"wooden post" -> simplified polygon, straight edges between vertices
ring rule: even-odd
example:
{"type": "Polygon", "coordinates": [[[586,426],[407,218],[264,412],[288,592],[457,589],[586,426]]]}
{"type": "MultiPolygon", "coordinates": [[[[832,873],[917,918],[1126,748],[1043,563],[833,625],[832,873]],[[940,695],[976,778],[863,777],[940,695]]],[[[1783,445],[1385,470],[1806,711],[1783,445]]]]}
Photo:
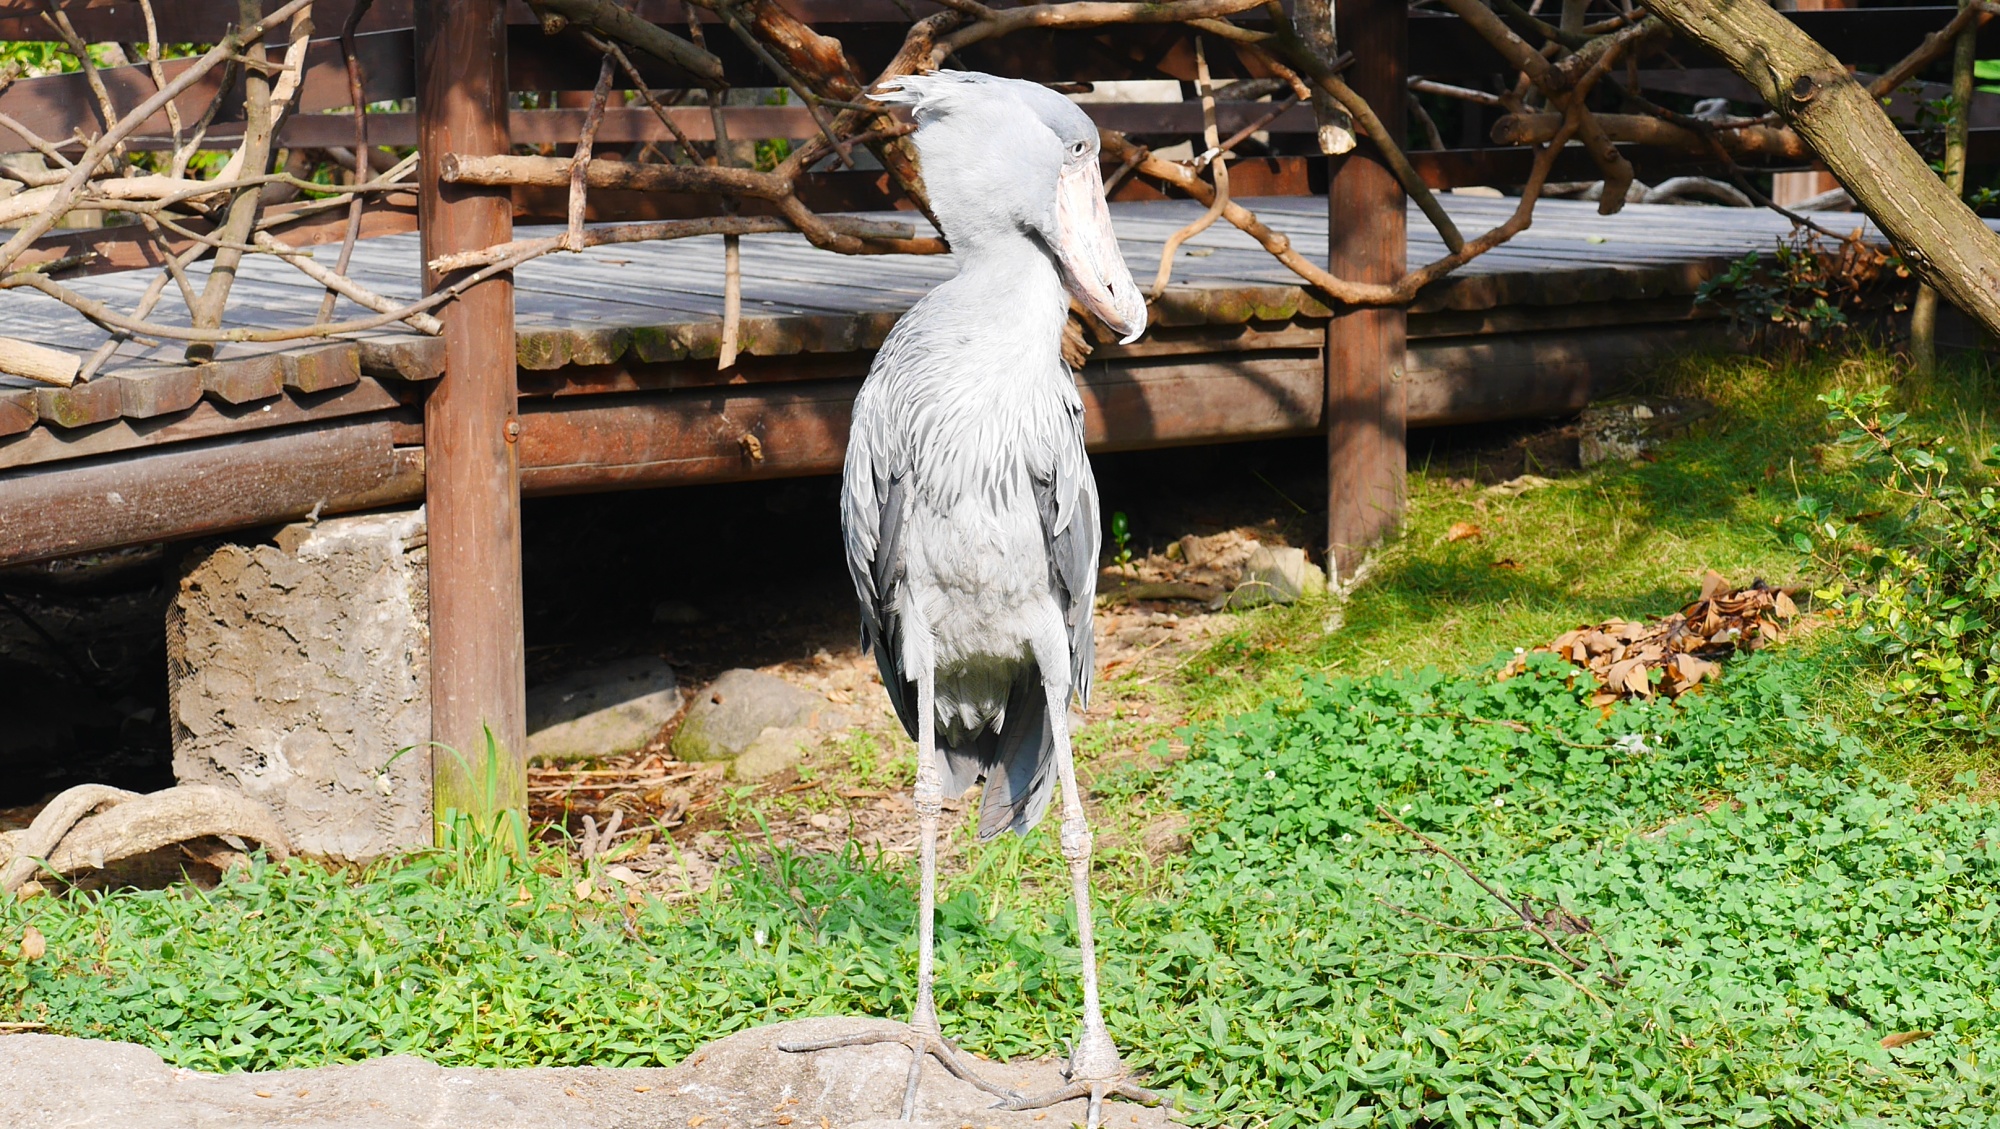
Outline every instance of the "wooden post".
{"type": "MultiPolygon", "coordinates": [[[[1328,324],[1325,354],[1329,474],[1328,558],[1330,575],[1351,579],[1365,551],[1397,527],[1404,509],[1406,312],[1400,307],[1338,310],[1328,324]]],[[[1389,282],[1401,277],[1406,265],[1405,194],[1372,143],[1363,137],[1355,151],[1329,159],[1329,271],[1357,281],[1389,282]]],[[[1346,81],[1371,104],[1394,137],[1404,134],[1407,60],[1407,6],[1405,0],[1342,0],[1336,5],[1339,46],[1356,57],[1346,81]]]]}
{"type": "MultiPolygon", "coordinates": [[[[424,404],[432,667],[431,690],[434,808],[481,814],[526,807],[525,704],[516,364],[512,280],[502,275],[473,288],[438,311],[447,347],[446,372],[424,404]],[[489,731],[499,762],[486,763],[489,731]]],[[[511,239],[510,190],[442,184],[438,174],[444,154],[491,155],[509,151],[504,0],[420,0],[416,9],[420,167],[419,217],[423,258],[482,248],[511,239]]],[[[426,288],[434,290],[446,280],[426,270],[426,288]]]]}

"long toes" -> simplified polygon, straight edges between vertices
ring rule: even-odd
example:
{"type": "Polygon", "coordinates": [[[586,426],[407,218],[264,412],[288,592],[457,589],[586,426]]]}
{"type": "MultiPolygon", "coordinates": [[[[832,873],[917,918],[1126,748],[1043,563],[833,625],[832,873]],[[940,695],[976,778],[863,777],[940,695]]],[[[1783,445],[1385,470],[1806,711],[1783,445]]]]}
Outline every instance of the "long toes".
{"type": "Polygon", "coordinates": [[[993,1108],[1014,1111],[1021,1111],[1045,1108],[1078,1098],[1088,1096],[1092,1091],[1089,1083],[1079,1082],[1037,1095],[1028,1095],[998,1104],[993,1108]]]}
{"type": "Polygon", "coordinates": [[[915,1115],[922,1063],[930,1049],[920,1042],[913,1046],[913,1054],[907,1078],[906,1090],[900,1118],[905,1121],[913,1121],[915,1115]]]}
{"type": "Polygon", "coordinates": [[[1125,1078],[1111,1084],[1105,1092],[1145,1106],[1157,1106],[1166,1102],[1166,1095],[1142,1087],[1125,1078]]]}
{"type": "Polygon", "coordinates": [[[867,1032],[816,1040],[794,1041],[783,1041],[777,1044],[778,1050],[788,1053],[810,1053],[825,1050],[893,1041],[903,1041],[904,1037],[901,1033],[867,1032]]]}
{"type": "Polygon", "coordinates": [[[1022,1096],[1017,1091],[986,1080],[973,1071],[957,1047],[948,1041],[938,1040],[930,1049],[950,1073],[986,1092],[1007,1100],[1017,1100],[1022,1096]]]}

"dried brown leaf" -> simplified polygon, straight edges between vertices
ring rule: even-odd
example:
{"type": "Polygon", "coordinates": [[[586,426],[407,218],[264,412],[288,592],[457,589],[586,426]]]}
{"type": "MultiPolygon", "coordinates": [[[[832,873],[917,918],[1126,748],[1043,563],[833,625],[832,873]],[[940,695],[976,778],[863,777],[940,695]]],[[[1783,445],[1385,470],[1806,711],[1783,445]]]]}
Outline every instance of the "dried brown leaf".
{"type": "Polygon", "coordinates": [[[1720,573],[1710,569],[1705,572],[1699,599],[1706,600],[1728,589],[1727,581],[1720,573]]]}
{"type": "Polygon", "coordinates": [[[24,927],[20,949],[21,958],[26,961],[36,961],[45,955],[47,946],[45,936],[32,924],[24,927]]]}
{"type": "Polygon", "coordinates": [[[1448,543],[1480,538],[1484,536],[1483,528],[1472,522],[1459,522],[1452,525],[1445,534],[1444,540],[1448,543]]]}
{"type": "Polygon", "coordinates": [[[1633,662],[1626,667],[1622,680],[1613,685],[1621,685],[1630,693],[1643,697],[1651,697],[1653,690],[1653,686],[1648,676],[1646,666],[1641,662],[1633,662]]]}
{"type": "Polygon", "coordinates": [[[1792,618],[1798,614],[1798,609],[1787,593],[1781,590],[1776,593],[1774,601],[1775,614],[1782,619],[1792,618]]]}
{"type": "Polygon", "coordinates": [[[1931,1037],[1935,1032],[1927,1030],[1913,1030],[1893,1033],[1880,1040],[1880,1045],[1885,1049],[1893,1049],[1931,1037]]]}

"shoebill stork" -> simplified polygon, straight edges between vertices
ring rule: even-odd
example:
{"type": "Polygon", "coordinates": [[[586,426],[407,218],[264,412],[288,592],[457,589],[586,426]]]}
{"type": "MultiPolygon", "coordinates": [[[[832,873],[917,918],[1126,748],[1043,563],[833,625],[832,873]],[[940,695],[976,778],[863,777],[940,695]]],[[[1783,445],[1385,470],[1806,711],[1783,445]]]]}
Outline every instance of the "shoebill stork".
{"type": "Polygon", "coordinates": [[[794,1052],[900,1039],[914,1051],[902,1116],[913,1118],[921,1065],[927,1055],[1022,1110],[1087,1096],[1093,1128],[1107,1093],[1151,1103],[1159,1098],[1133,1084],[1103,1023],[1097,985],[1089,884],[1092,842],[1076,780],[1069,730],[1071,697],[1087,700],[1093,668],[1092,608],[1100,542],[1098,498],[1084,446],[1082,403],[1059,346],[1071,299],[1129,343],[1146,328],[1146,304],[1119,251],[1103,196],[1096,128],[1064,97],[1034,83],[949,71],[899,79],[875,97],[914,108],[914,138],[935,215],[958,261],[958,273],[919,300],[888,335],[857,397],[844,470],[842,518],[848,561],[859,599],[864,648],[873,646],[884,685],[918,752],[914,802],[921,827],[918,993],[908,1031],[784,1045],[794,1052]],[[983,779],[979,837],[1032,830],[1059,789],[1062,801],[1061,848],[1071,870],[1081,952],[1083,1010],[1063,1089],[1026,1097],[979,1080],[941,1032],[933,998],[936,839],[941,802],[983,779]]]}

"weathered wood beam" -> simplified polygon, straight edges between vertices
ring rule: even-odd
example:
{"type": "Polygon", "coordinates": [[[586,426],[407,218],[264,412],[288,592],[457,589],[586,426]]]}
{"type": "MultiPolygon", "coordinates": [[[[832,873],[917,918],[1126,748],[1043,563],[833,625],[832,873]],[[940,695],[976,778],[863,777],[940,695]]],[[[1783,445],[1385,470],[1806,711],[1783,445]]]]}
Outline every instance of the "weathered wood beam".
{"type": "MultiPolygon", "coordinates": [[[[1351,579],[1365,552],[1398,526],[1404,507],[1406,459],[1406,309],[1399,307],[1340,309],[1328,324],[1324,358],[1329,492],[1327,555],[1330,575],[1351,579]]],[[[1328,271],[1339,278],[1384,284],[1396,282],[1406,270],[1406,203],[1402,186],[1376,147],[1365,139],[1354,151],[1330,158],[1328,271]]],[[[1379,113],[1390,136],[1401,137],[1404,131],[1408,17],[1406,0],[1351,0],[1336,7],[1340,46],[1356,56],[1347,83],[1379,113]]]]}
{"type": "MultiPolygon", "coordinates": [[[[424,459],[414,418],[395,410],[0,471],[0,566],[169,539],[222,533],[296,519],[314,510],[329,514],[414,501],[424,496],[424,459]]],[[[641,371],[603,386],[619,396],[555,395],[522,401],[522,479],[527,494],[572,493],[835,473],[842,461],[858,370],[853,375],[748,386],[659,388],[659,374],[641,371]],[[755,458],[743,435],[758,437],[755,458]]],[[[1633,302],[1596,312],[1570,307],[1417,315],[1417,323],[1451,334],[1412,342],[1406,366],[1408,425],[1417,427],[1560,415],[1575,411],[1650,356],[1717,345],[1728,327],[1721,318],[1689,320],[1684,298],[1640,324],[1567,325],[1585,315],[1627,314],[1633,302]]],[[[1091,361],[1079,374],[1092,452],[1312,435],[1326,427],[1317,328],[1284,331],[1281,346],[1234,355],[1143,355],[1091,361]]],[[[604,365],[577,373],[602,382],[604,365]]],[[[819,375],[809,356],[789,361],[819,375]]]]}
{"type": "Polygon", "coordinates": [[[1830,53],[1775,10],[1763,4],[1712,0],[1653,0],[1648,7],[1681,34],[1718,55],[1754,88],[1812,148],[1840,183],[1890,238],[1902,258],[1918,275],[1992,333],[2000,333],[2000,239],[1934,173],[1902,136],[1874,96],[1830,53]]]}
{"type": "MultiPolygon", "coordinates": [[[[438,310],[447,350],[446,373],[425,402],[425,439],[432,649],[433,800],[440,815],[452,810],[483,815],[526,807],[525,690],[514,315],[512,277],[502,274],[471,289],[438,310]],[[500,762],[484,765],[489,733],[500,762]]],[[[423,260],[507,242],[512,236],[510,197],[506,190],[447,183],[439,174],[449,155],[499,154],[508,151],[504,5],[502,0],[422,0],[418,7],[418,106],[421,150],[444,159],[422,161],[419,200],[423,260]]],[[[425,270],[427,294],[451,281],[425,270]]]]}
{"type": "Polygon", "coordinates": [[[400,462],[392,446],[395,424],[379,418],[175,445],[150,453],[79,460],[51,468],[33,466],[0,474],[0,565],[108,548],[221,532],[300,517],[318,508],[324,512],[358,508],[416,496],[422,489],[421,469],[400,462]]]}

